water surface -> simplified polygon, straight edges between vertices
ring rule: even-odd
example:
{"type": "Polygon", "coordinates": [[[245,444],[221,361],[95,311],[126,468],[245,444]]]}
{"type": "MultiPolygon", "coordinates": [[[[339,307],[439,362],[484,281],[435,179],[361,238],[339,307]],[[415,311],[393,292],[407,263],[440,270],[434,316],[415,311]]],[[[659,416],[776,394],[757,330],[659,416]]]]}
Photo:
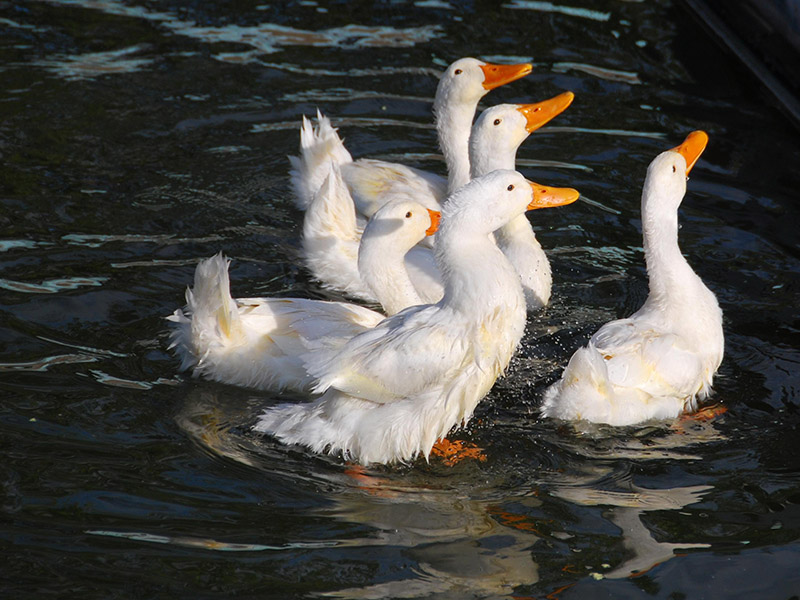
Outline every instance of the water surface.
{"type": "Polygon", "coordinates": [[[800,591],[800,383],[798,361],[800,137],[742,70],[716,47],[680,6],[660,1],[482,2],[144,2],[137,0],[0,2],[0,387],[2,596],[12,598],[314,597],[371,598],[788,598],[800,591]],[[579,188],[587,201],[530,216],[555,269],[553,303],[530,320],[520,352],[467,427],[453,436],[482,447],[487,460],[354,470],[336,457],[317,456],[249,432],[260,408],[287,399],[185,377],[169,352],[165,317],[181,305],[196,262],[221,250],[233,259],[230,279],[236,296],[341,297],[319,289],[297,259],[302,216],[291,203],[286,156],[297,152],[299,119],[319,108],[331,116],[354,156],[389,158],[443,173],[429,114],[439,70],[466,54],[497,61],[533,61],[533,75],[488,94],[484,103],[538,101],[569,89],[577,95],[573,107],[522,144],[518,165],[530,179],[579,188]],[[649,160],[700,127],[712,142],[693,171],[681,213],[682,251],[719,299],[725,315],[726,354],[717,380],[714,417],[618,429],[553,423],[537,417],[542,392],[600,323],[635,311],[647,293],[638,213],[641,184],[649,160]]]}

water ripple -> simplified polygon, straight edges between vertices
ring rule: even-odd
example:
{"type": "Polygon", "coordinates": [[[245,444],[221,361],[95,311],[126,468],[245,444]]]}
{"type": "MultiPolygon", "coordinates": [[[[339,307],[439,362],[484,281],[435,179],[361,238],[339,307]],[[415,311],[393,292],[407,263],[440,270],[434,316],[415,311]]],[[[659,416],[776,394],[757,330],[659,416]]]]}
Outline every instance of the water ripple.
{"type": "Polygon", "coordinates": [[[116,352],[109,350],[88,346],[70,343],[57,340],[43,336],[36,336],[37,338],[46,342],[65,347],[72,348],[100,356],[113,357],[119,357],[119,358],[128,356],[127,354],[116,352]]]}
{"type": "Polygon", "coordinates": [[[33,294],[50,294],[64,291],[77,289],[81,287],[97,287],[102,285],[108,278],[102,277],[73,277],[48,280],[39,283],[23,282],[7,279],[0,279],[0,287],[12,291],[33,294]]]}
{"type": "Polygon", "coordinates": [[[291,543],[278,546],[272,546],[260,544],[234,543],[222,542],[213,539],[184,536],[168,536],[137,532],[112,531],[104,530],[88,530],[84,533],[91,535],[104,536],[144,542],[173,545],[192,548],[197,548],[215,551],[233,552],[278,551],[304,549],[316,549],[333,547],[337,546],[338,542],[323,542],[291,543]]]}
{"type": "Polygon", "coordinates": [[[371,99],[375,98],[430,103],[434,102],[432,98],[426,97],[404,95],[368,90],[355,90],[348,88],[330,88],[325,90],[315,89],[310,89],[286,94],[279,99],[282,101],[296,103],[313,102],[317,103],[335,101],[345,101],[349,102],[360,99],[371,99]]]}
{"type": "Polygon", "coordinates": [[[440,0],[418,0],[414,2],[415,6],[423,8],[436,8],[450,10],[454,10],[454,6],[448,2],[440,0]]]}
{"type": "Polygon", "coordinates": [[[441,74],[440,70],[431,68],[410,66],[406,67],[395,67],[351,68],[339,70],[310,68],[289,63],[276,63],[260,61],[261,65],[266,67],[273,68],[290,73],[317,76],[360,77],[388,76],[398,74],[407,74],[431,76],[438,78],[441,74]]]}
{"type": "Polygon", "coordinates": [[[154,59],[144,58],[126,58],[129,56],[143,50],[143,46],[133,46],[112,51],[69,55],[56,55],[55,57],[34,62],[37,66],[41,66],[68,80],[74,81],[86,79],[112,74],[130,73],[138,71],[152,63],[154,59]]]}
{"type": "Polygon", "coordinates": [[[583,63],[573,62],[557,62],[552,65],[553,72],[561,73],[565,73],[571,70],[576,70],[602,79],[626,83],[634,85],[638,85],[642,83],[637,73],[629,71],[617,70],[583,63]]]}
{"type": "Polygon", "coordinates": [[[95,378],[98,383],[110,386],[143,391],[152,389],[156,385],[178,385],[180,381],[173,379],[160,378],[152,382],[127,379],[116,377],[99,370],[94,369],[89,371],[95,378]]]}
{"type": "MultiPolygon", "coordinates": [[[[586,165],[553,160],[524,159],[516,158],[516,166],[564,169],[573,170],[577,170],[585,172],[593,172],[594,169],[586,165]]],[[[591,200],[590,204],[600,205],[600,204],[591,200]]],[[[613,210],[603,206],[604,209],[614,212],[613,210]]],[[[580,199],[584,199],[582,195],[580,199]]]]}
{"type": "Polygon", "coordinates": [[[27,24],[22,24],[7,18],[0,18],[0,25],[17,29],[24,29],[34,31],[42,31],[42,29],[33,25],[27,24]]]}
{"type": "Polygon", "coordinates": [[[31,240],[0,240],[0,252],[6,252],[13,249],[33,249],[38,247],[51,245],[50,243],[31,240]]]}
{"type": "Polygon", "coordinates": [[[620,211],[612,208],[598,201],[592,199],[588,197],[583,194],[581,194],[578,200],[589,205],[597,208],[605,212],[616,215],[620,215],[623,213],[620,211]]]}
{"type": "MultiPolygon", "coordinates": [[[[434,129],[433,124],[422,123],[393,119],[361,117],[347,117],[343,118],[338,118],[333,121],[333,126],[338,127],[356,126],[365,127],[399,127],[419,129],[434,129]]],[[[262,123],[251,126],[250,133],[261,133],[269,131],[277,131],[289,129],[294,130],[298,129],[299,124],[296,120],[289,122],[262,123]]]]}
{"type": "Polygon", "coordinates": [[[224,27],[195,27],[179,21],[172,21],[166,24],[172,31],[209,43],[230,42],[249,45],[259,52],[266,54],[277,52],[281,46],[334,47],[346,49],[353,49],[375,47],[387,47],[392,48],[411,47],[419,43],[425,43],[441,35],[441,27],[437,25],[428,25],[412,28],[401,29],[385,26],[367,26],[351,24],[343,27],[317,31],[301,30],[269,23],[252,26],[229,25],[224,27]]]}
{"type": "Polygon", "coordinates": [[[42,358],[31,361],[21,362],[12,362],[0,363],[0,372],[17,372],[21,371],[32,372],[46,372],[50,367],[69,364],[97,362],[98,357],[82,354],[61,354],[42,358]]]}
{"type": "Polygon", "coordinates": [[[658,132],[635,131],[620,129],[597,129],[580,127],[564,126],[550,126],[547,130],[551,132],[568,133],[585,133],[624,137],[641,137],[662,140],[667,138],[667,134],[658,132]]]}
{"type": "Polygon", "coordinates": [[[201,243],[221,240],[221,236],[209,236],[197,238],[193,238],[177,237],[172,234],[153,235],[135,234],[114,235],[112,234],[66,234],[61,239],[71,245],[83,246],[90,248],[97,248],[109,243],[119,242],[122,243],[152,243],[165,245],[168,244],[177,244],[189,242],[197,242],[201,243]]]}
{"type": "Polygon", "coordinates": [[[513,0],[510,2],[502,5],[503,8],[528,10],[544,12],[556,13],[603,22],[607,21],[611,18],[611,13],[576,7],[557,5],[550,2],[531,0],[513,0]]]}
{"type": "Polygon", "coordinates": [[[377,47],[402,48],[424,43],[443,35],[441,26],[433,25],[405,28],[396,28],[389,26],[367,26],[354,24],[317,31],[297,29],[272,23],[263,23],[251,26],[230,25],[222,26],[199,26],[194,23],[181,20],[169,12],[151,11],[144,7],[130,6],[115,0],[44,0],[57,5],[76,6],[100,11],[110,15],[143,19],[160,24],[173,33],[213,44],[226,42],[244,44],[263,54],[275,53],[283,46],[332,47],[349,49],[377,47]]]}

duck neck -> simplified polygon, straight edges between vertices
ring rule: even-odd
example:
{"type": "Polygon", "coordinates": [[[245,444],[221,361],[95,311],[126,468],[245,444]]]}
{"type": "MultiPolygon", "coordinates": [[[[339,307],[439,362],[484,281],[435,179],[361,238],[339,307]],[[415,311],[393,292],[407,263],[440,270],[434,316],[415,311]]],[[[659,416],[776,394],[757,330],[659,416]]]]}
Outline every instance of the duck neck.
{"type": "Polygon", "coordinates": [[[392,315],[409,306],[423,304],[409,276],[404,261],[404,256],[398,252],[390,251],[372,243],[368,237],[363,237],[358,256],[358,267],[360,276],[375,295],[387,315],[392,315]]]}
{"type": "Polygon", "coordinates": [[[470,145],[469,160],[472,178],[480,177],[498,169],[516,170],[516,148],[493,148],[489,146],[482,146],[479,141],[471,140],[470,145]]]}
{"type": "Polygon", "coordinates": [[[434,111],[439,142],[448,169],[448,195],[470,181],[469,140],[472,123],[477,103],[449,102],[438,98],[434,104],[434,111]]]}
{"type": "Polygon", "coordinates": [[[643,206],[643,243],[650,289],[648,304],[676,310],[675,316],[681,315],[685,309],[695,309],[698,285],[704,288],[702,283],[681,253],[678,243],[678,218],[677,211],[660,211],[651,207],[643,206]]]}
{"type": "Polygon", "coordinates": [[[513,311],[521,310],[524,319],[525,303],[520,280],[512,266],[488,234],[466,235],[464,230],[460,228],[458,237],[439,234],[436,247],[437,263],[443,274],[445,292],[441,303],[477,322],[485,316],[508,310],[513,311]]]}
{"type": "Polygon", "coordinates": [[[511,263],[520,278],[526,298],[528,309],[540,308],[549,302],[552,284],[552,273],[549,261],[538,240],[526,215],[520,215],[496,231],[494,235],[498,246],[511,263]]]}

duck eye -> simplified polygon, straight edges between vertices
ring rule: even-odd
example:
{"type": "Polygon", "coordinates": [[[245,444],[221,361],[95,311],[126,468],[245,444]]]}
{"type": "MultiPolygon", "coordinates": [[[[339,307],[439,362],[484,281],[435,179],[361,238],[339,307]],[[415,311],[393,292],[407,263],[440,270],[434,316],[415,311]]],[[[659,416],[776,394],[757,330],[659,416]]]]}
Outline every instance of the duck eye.
{"type": "Polygon", "coordinates": [[[462,72],[462,70],[460,69],[456,69],[454,72],[455,75],[460,75],[462,72]]]}
{"type": "Polygon", "coordinates": [[[507,188],[508,191],[510,191],[514,190],[514,187],[516,187],[512,184],[510,184],[507,188]]]}
{"type": "Polygon", "coordinates": [[[408,211],[405,216],[407,219],[412,217],[413,216],[411,211],[408,211]]]}
{"type": "Polygon", "coordinates": [[[500,124],[501,123],[501,119],[495,119],[493,123],[496,126],[500,124]]]}
{"type": "Polygon", "coordinates": [[[675,173],[676,171],[676,167],[674,164],[672,167],[672,172],[675,173]]]}

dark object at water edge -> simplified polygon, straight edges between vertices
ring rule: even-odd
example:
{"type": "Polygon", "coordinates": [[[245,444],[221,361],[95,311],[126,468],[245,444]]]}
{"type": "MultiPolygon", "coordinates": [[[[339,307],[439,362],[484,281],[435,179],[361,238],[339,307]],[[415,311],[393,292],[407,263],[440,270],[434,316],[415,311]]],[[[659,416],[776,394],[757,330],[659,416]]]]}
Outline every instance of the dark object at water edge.
{"type": "Polygon", "coordinates": [[[769,91],[778,103],[780,108],[800,131],[800,0],[682,0],[683,4],[702,22],[706,29],[744,65],[769,91]]]}

